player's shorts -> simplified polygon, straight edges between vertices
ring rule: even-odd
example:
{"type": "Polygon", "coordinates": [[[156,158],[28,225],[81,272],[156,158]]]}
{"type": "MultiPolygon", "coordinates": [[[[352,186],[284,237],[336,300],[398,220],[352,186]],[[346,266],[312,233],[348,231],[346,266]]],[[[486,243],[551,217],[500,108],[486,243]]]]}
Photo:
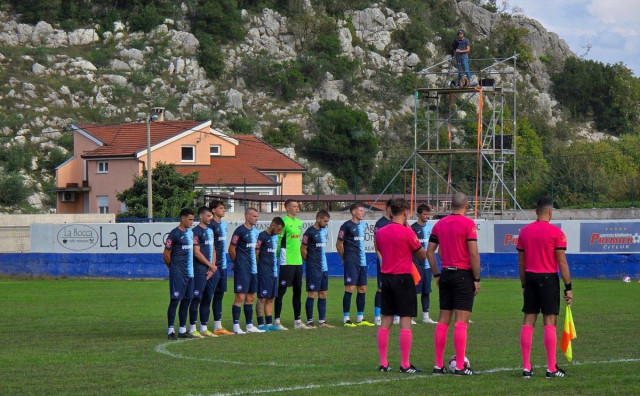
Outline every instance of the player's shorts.
{"type": "Polygon", "coordinates": [[[378,257],[376,260],[377,265],[376,269],[377,287],[379,289],[381,289],[382,280],[381,277],[381,261],[378,257]]]}
{"type": "Polygon", "coordinates": [[[227,268],[223,269],[219,266],[218,269],[214,275],[211,279],[214,286],[214,293],[223,293],[227,291],[227,268]]]}
{"type": "Polygon", "coordinates": [[[195,279],[187,276],[177,275],[170,275],[169,278],[170,298],[179,300],[186,299],[191,299],[193,296],[194,280],[195,279]]]}
{"type": "Polygon", "coordinates": [[[560,299],[560,292],[559,279],[557,273],[536,273],[526,272],[525,277],[524,302],[522,312],[526,314],[537,314],[541,312],[542,314],[559,315],[560,299]]]}
{"type": "Polygon", "coordinates": [[[367,266],[354,265],[350,264],[344,264],[344,286],[350,285],[363,286],[367,285],[367,266]]]}
{"type": "Polygon", "coordinates": [[[235,270],[234,273],[234,293],[247,293],[249,294],[256,293],[257,289],[257,274],[253,274],[248,271],[247,272],[235,270]]]}
{"type": "Polygon", "coordinates": [[[273,273],[263,274],[258,273],[257,278],[257,282],[258,298],[273,298],[277,297],[278,293],[278,278],[273,275],[273,273]]]}
{"type": "Polygon", "coordinates": [[[412,274],[383,274],[380,275],[382,280],[381,297],[381,314],[387,316],[415,317],[417,314],[417,297],[414,289],[415,285],[412,274]]]}
{"type": "Polygon", "coordinates": [[[473,274],[471,270],[454,270],[443,268],[439,283],[439,288],[440,310],[459,310],[471,312],[473,307],[475,288],[473,278],[473,274]]]}
{"type": "Polygon", "coordinates": [[[420,274],[421,278],[420,282],[416,286],[416,294],[428,294],[432,292],[432,273],[430,269],[424,267],[424,266],[417,267],[420,274]]]}
{"type": "Polygon", "coordinates": [[[194,280],[193,299],[201,299],[204,293],[204,291],[207,286],[208,281],[206,277],[208,271],[208,267],[202,265],[194,262],[194,280]]]}
{"type": "Polygon", "coordinates": [[[307,265],[306,278],[306,292],[328,291],[328,271],[323,271],[320,269],[310,269],[307,265]]]}
{"type": "Polygon", "coordinates": [[[280,265],[279,286],[288,287],[294,286],[295,287],[302,287],[302,265],[280,265]]]}

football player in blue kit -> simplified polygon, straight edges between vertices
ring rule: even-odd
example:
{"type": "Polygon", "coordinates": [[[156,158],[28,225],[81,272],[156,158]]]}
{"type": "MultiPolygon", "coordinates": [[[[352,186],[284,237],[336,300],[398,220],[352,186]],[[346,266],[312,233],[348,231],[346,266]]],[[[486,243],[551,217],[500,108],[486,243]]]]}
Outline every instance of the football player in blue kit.
{"type": "Polygon", "coordinates": [[[234,264],[233,268],[234,274],[234,290],[235,296],[232,308],[233,324],[233,332],[237,334],[246,334],[240,329],[239,320],[242,309],[244,309],[246,324],[246,332],[251,333],[261,333],[265,332],[253,325],[253,304],[257,287],[257,264],[255,252],[259,232],[256,226],[259,216],[258,211],[254,208],[249,208],[245,210],[245,223],[237,227],[232,236],[231,243],[229,250],[229,255],[234,264]]]}
{"type": "MultiPolygon", "coordinates": [[[[416,286],[416,293],[421,295],[422,311],[422,322],[426,324],[438,324],[429,317],[430,295],[432,289],[431,285],[432,281],[432,273],[427,260],[421,260],[414,256],[414,263],[418,269],[421,277],[420,281],[416,286]]],[[[417,209],[418,220],[411,227],[424,249],[428,248],[429,239],[433,225],[428,223],[431,209],[428,204],[420,204],[417,209]]]]}
{"type": "Polygon", "coordinates": [[[306,287],[308,294],[305,306],[307,318],[307,326],[314,329],[313,316],[314,300],[318,294],[318,312],[319,316],[318,327],[334,328],[326,322],[326,302],[328,286],[328,267],[325,253],[327,241],[327,226],[331,217],[328,212],[324,210],[320,210],[316,215],[316,220],[313,226],[309,227],[305,232],[302,239],[301,248],[301,255],[306,264],[306,287]]]}
{"type": "Polygon", "coordinates": [[[219,200],[212,200],[209,205],[213,218],[209,225],[213,232],[217,270],[212,277],[212,281],[214,285],[214,293],[212,303],[212,308],[214,319],[214,335],[233,335],[234,333],[222,327],[222,303],[224,295],[227,290],[227,223],[223,218],[225,215],[225,205],[223,201],[219,200]]]}
{"type": "Polygon", "coordinates": [[[344,278],[345,292],[343,298],[343,323],[344,327],[368,326],[374,326],[374,324],[364,320],[365,301],[367,282],[367,265],[364,245],[365,225],[363,221],[365,216],[364,204],[357,202],[350,205],[350,212],[352,215],[352,219],[345,222],[340,228],[336,244],[336,249],[342,260],[344,268],[344,278]],[[357,306],[357,319],[355,324],[350,319],[350,313],[351,297],[357,287],[356,308],[357,306]]]}
{"type": "Polygon", "coordinates": [[[167,310],[168,328],[168,340],[177,340],[174,328],[176,312],[179,303],[179,338],[196,338],[192,334],[188,333],[186,327],[187,316],[193,292],[194,281],[193,256],[193,234],[191,229],[194,219],[194,212],[190,209],[185,208],[180,211],[180,224],[170,232],[165,243],[163,254],[163,260],[169,271],[170,303],[167,310]]]}
{"type": "Polygon", "coordinates": [[[210,310],[209,305],[212,299],[214,290],[213,276],[217,270],[213,236],[213,232],[209,226],[212,219],[212,213],[208,207],[203,206],[198,209],[199,224],[192,229],[194,248],[193,252],[194,258],[194,288],[193,297],[190,307],[190,327],[189,332],[196,337],[208,336],[209,337],[216,337],[216,335],[207,328],[207,324],[210,314],[210,310]],[[199,312],[200,314],[200,330],[196,330],[196,323],[199,312]]]}
{"type": "Polygon", "coordinates": [[[281,234],[285,224],[282,218],[278,217],[274,217],[269,228],[259,234],[255,252],[258,263],[258,294],[259,304],[256,305],[258,328],[265,331],[281,331],[278,327],[273,324],[273,304],[278,292],[278,261],[277,256],[279,236],[281,234]]]}

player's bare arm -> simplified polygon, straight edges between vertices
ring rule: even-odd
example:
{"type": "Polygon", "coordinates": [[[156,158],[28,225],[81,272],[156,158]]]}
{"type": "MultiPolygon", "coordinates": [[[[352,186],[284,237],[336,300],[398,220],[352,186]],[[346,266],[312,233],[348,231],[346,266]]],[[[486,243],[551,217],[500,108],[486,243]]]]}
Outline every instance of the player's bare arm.
{"type": "Polygon", "coordinates": [[[474,295],[477,295],[480,291],[480,258],[478,248],[477,241],[467,241],[467,245],[469,250],[472,271],[474,279],[475,290],[474,295]]]}
{"type": "Polygon", "coordinates": [[[524,294],[525,282],[525,277],[526,279],[525,272],[525,256],[524,251],[518,251],[518,260],[519,272],[519,276],[521,283],[523,292],[524,294]]]}
{"type": "Polygon", "coordinates": [[[163,260],[168,269],[169,268],[171,263],[171,250],[167,249],[164,249],[163,254],[163,260]]]}
{"type": "Polygon", "coordinates": [[[436,284],[439,288],[439,278],[440,274],[438,269],[436,260],[435,253],[439,245],[433,242],[429,242],[428,247],[426,253],[426,257],[429,263],[431,271],[434,276],[436,281],[436,284]]]}
{"type": "Polygon", "coordinates": [[[336,245],[336,249],[342,261],[344,261],[344,241],[340,240],[337,240],[336,245]]]}
{"type": "Polygon", "coordinates": [[[307,245],[302,244],[300,250],[302,259],[306,261],[307,259],[307,245]]]}
{"type": "Polygon", "coordinates": [[[229,248],[228,252],[230,257],[231,261],[235,262],[236,258],[236,245],[230,245],[229,248]]]}
{"type": "Polygon", "coordinates": [[[570,274],[565,252],[564,250],[558,249],[554,251],[558,265],[563,281],[565,285],[565,293],[564,297],[565,301],[568,305],[571,305],[573,297],[572,295],[570,274]]]}

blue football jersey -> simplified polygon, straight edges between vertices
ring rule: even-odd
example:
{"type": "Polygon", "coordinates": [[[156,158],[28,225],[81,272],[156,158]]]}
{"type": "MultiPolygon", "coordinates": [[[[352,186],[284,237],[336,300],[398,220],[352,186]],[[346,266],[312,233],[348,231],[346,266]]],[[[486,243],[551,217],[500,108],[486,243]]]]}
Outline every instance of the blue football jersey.
{"type": "Polygon", "coordinates": [[[325,251],[326,252],[327,237],[328,233],[326,227],[319,230],[312,226],[305,231],[302,241],[303,245],[307,246],[307,257],[306,261],[307,269],[312,268],[320,269],[323,271],[328,271],[328,268],[325,251]]]}
{"type": "Polygon", "coordinates": [[[223,269],[227,269],[227,258],[226,254],[227,250],[227,222],[221,219],[221,222],[219,223],[212,219],[211,223],[209,225],[213,232],[214,236],[214,242],[216,254],[216,264],[219,268],[223,269]]]}
{"type": "MultiPolygon", "coordinates": [[[[424,226],[421,226],[416,222],[410,226],[416,235],[420,243],[426,251],[428,245],[430,236],[433,225],[427,222],[424,226]]],[[[419,260],[414,256],[413,260],[416,264],[425,268],[429,268],[428,260],[419,260]]]]}
{"type": "MultiPolygon", "coordinates": [[[[203,256],[210,262],[212,262],[214,249],[213,232],[209,227],[203,228],[199,225],[193,228],[193,240],[194,246],[198,246],[203,256]]],[[[202,270],[208,271],[209,267],[203,263],[196,259],[194,260],[195,266],[195,271],[202,270]]]]}
{"type": "Polygon", "coordinates": [[[266,274],[271,273],[274,277],[278,277],[278,262],[277,258],[278,244],[278,235],[275,234],[271,235],[266,232],[268,231],[263,231],[259,234],[256,249],[259,250],[258,263],[258,272],[261,274],[266,274]]]}
{"type": "Polygon", "coordinates": [[[231,243],[232,245],[236,246],[236,257],[234,271],[242,271],[253,274],[257,274],[257,264],[255,254],[255,250],[259,233],[256,227],[249,229],[243,224],[236,228],[232,236],[231,243]]]}
{"type": "Polygon", "coordinates": [[[353,265],[366,266],[366,260],[364,243],[365,225],[363,221],[361,221],[357,224],[351,220],[347,220],[340,228],[338,236],[338,240],[344,241],[344,255],[343,260],[346,265],[353,265]]]}
{"type": "Polygon", "coordinates": [[[176,227],[170,233],[165,243],[165,249],[170,250],[171,251],[170,260],[170,275],[178,275],[192,277],[194,276],[193,261],[193,233],[191,229],[183,231],[176,227]]]}

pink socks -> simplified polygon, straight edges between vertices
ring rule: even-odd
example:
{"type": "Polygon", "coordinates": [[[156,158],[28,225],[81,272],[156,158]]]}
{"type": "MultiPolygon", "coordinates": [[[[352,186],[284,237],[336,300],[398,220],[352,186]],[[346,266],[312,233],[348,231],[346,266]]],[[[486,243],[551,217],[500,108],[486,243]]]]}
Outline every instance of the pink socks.
{"type": "Polygon", "coordinates": [[[380,361],[380,365],[384,367],[388,366],[387,356],[387,352],[389,336],[389,330],[383,327],[379,327],[378,330],[377,337],[378,349],[380,361]]]}
{"type": "Polygon", "coordinates": [[[556,357],[557,337],[556,330],[555,326],[551,325],[544,325],[544,343],[546,351],[547,357],[547,367],[550,372],[556,371],[556,357]]]}
{"type": "Polygon", "coordinates": [[[440,368],[444,367],[444,352],[446,344],[448,325],[439,322],[436,326],[434,334],[435,363],[435,367],[436,366],[440,368]]]}
{"type": "Polygon", "coordinates": [[[409,329],[400,329],[399,340],[401,355],[401,367],[405,369],[409,368],[410,364],[410,353],[412,341],[412,331],[409,329]]]}
{"type": "Polygon", "coordinates": [[[454,337],[454,344],[456,356],[456,368],[461,371],[464,367],[464,360],[466,351],[467,335],[467,323],[460,321],[455,322],[454,337]]]}
{"type": "Polygon", "coordinates": [[[527,325],[523,325],[522,327],[520,340],[521,344],[521,351],[523,363],[523,369],[529,371],[532,369],[531,365],[530,356],[532,345],[534,327],[527,325]]]}

